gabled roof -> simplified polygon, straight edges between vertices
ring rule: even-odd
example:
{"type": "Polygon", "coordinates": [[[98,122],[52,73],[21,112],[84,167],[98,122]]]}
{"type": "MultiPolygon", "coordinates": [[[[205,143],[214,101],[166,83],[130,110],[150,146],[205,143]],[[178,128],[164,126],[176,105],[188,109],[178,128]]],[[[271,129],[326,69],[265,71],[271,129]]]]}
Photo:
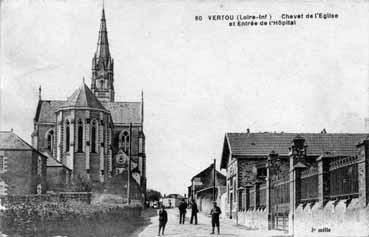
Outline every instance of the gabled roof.
{"type": "Polygon", "coordinates": [[[305,145],[307,145],[307,154],[310,156],[318,156],[325,153],[338,154],[336,155],[350,156],[356,154],[357,150],[356,145],[362,140],[366,138],[368,134],[362,133],[271,133],[265,132],[267,133],[226,133],[223,148],[221,164],[221,168],[225,168],[228,161],[228,155],[236,156],[246,158],[265,157],[273,150],[281,156],[287,156],[289,152],[289,148],[291,145],[294,138],[299,135],[305,139],[305,145]]]}
{"type": "Polygon", "coordinates": [[[130,123],[141,123],[142,121],[142,103],[140,102],[102,102],[103,106],[108,110],[110,111],[113,121],[114,124],[121,123],[127,124],[130,123]]]}
{"type": "Polygon", "coordinates": [[[92,92],[84,82],[83,83],[77,90],[74,91],[74,92],[67,100],[63,107],[72,107],[76,108],[81,107],[86,108],[86,107],[90,108],[94,108],[103,110],[107,110],[105,108],[92,92]]]}
{"type": "Polygon", "coordinates": [[[10,131],[0,131],[0,149],[17,150],[33,150],[34,148],[18,136],[14,133],[10,131]]]}
{"type": "MultiPolygon", "coordinates": [[[[195,178],[199,177],[202,177],[210,173],[210,172],[213,173],[213,170],[214,164],[211,164],[211,165],[197,174],[191,178],[191,183],[195,178]]],[[[216,173],[218,177],[216,178],[219,178],[219,176],[222,178],[226,179],[226,175],[225,177],[223,174],[216,170],[216,173]]]]}
{"type": "Polygon", "coordinates": [[[13,132],[11,131],[0,131],[0,150],[17,150],[32,151],[36,152],[40,155],[46,157],[48,157],[41,153],[32,146],[25,141],[13,132]]]}

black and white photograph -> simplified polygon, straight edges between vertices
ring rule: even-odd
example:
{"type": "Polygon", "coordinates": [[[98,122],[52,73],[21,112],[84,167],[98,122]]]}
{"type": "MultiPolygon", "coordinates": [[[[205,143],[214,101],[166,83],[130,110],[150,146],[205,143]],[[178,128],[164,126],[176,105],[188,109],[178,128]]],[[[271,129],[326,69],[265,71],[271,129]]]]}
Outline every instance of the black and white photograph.
{"type": "Polygon", "coordinates": [[[0,237],[149,237],[158,236],[191,237],[218,236],[251,237],[362,237],[369,236],[369,0],[244,0],[0,0],[0,237]]]}

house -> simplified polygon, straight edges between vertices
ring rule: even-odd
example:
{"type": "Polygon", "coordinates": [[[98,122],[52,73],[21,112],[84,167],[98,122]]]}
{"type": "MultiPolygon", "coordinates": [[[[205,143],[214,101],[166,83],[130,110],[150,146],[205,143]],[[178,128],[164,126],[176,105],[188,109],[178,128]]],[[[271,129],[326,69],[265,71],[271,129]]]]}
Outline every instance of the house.
{"type": "Polygon", "coordinates": [[[173,208],[178,207],[181,201],[186,199],[186,198],[179,194],[170,194],[168,195],[164,195],[163,199],[162,197],[161,200],[161,204],[165,206],[167,208],[173,208]]]}
{"type": "Polygon", "coordinates": [[[351,235],[369,235],[368,229],[364,227],[367,220],[360,216],[369,216],[369,193],[367,187],[368,180],[369,146],[368,134],[330,133],[324,132],[320,133],[226,133],[222,150],[221,169],[227,169],[227,182],[226,215],[239,223],[251,228],[267,230],[275,229],[284,230],[295,236],[304,236],[314,231],[325,230],[329,229],[330,234],[351,235]],[[343,225],[341,220],[347,220],[343,225]],[[331,213],[327,219],[327,213],[331,213]]]}
{"type": "Polygon", "coordinates": [[[11,131],[0,131],[0,196],[13,195],[41,194],[46,192],[46,169],[47,157],[39,152],[13,132],[11,131]]]}
{"type": "Polygon", "coordinates": [[[195,200],[197,204],[200,211],[205,211],[205,212],[209,211],[212,207],[212,202],[215,201],[220,202],[221,195],[225,192],[226,188],[226,178],[223,174],[218,171],[214,169],[214,164],[211,165],[197,174],[191,178],[191,184],[189,187],[189,200],[195,200]],[[215,172],[215,184],[214,181],[214,170],[215,172]]]}

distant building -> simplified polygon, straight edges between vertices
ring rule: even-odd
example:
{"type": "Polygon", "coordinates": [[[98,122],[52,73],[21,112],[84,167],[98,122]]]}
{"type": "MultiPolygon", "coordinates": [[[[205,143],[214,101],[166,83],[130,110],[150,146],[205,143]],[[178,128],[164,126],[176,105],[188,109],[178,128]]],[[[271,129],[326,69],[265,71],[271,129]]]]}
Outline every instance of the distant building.
{"type": "Polygon", "coordinates": [[[332,235],[368,236],[369,228],[364,228],[367,224],[369,213],[369,194],[368,190],[369,174],[369,143],[368,134],[354,134],[340,133],[330,134],[325,131],[321,133],[225,133],[221,162],[221,168],[227,170],[227,196],[225,200],[226,207],[225,212],[227,216],[248,227],[266,230],[276,229],[288,231],[293,236],[305,236],[314,232],[328,232],[332,235]]]}
{"type": "Polygon", "coordinates": [[[186,198],[179,194],[170,194],[168,195],[164,195],[164,196],[161,200],[161,204],[165,206],[167,208],[173,208],[178,207],[180,202],[186,198]]]}
{"type": "Polygon", "coordinates": [[[191,178],[191,185],[189,188],[190,191],[189,196],[189,200],[196,200],[197,204],[200,211],[209,211],[212,207],[212,202],[215,201],[220,202],[220,198],[223,193],[225,193],[226,187],[226,178],[223,174],[216,170],[215,181],[215,190],[214,187],[214,164],[211,164],[210,166],[202,171],[191,178]],[[213,192],[215,196],[215,199],[213,199],[213,192]]]}
{"type": "Polygon", "coordinates": [[[10,131],[1,131],[0,134],[0,196],[9,195],[16,195],[39,194],[46,192],[46,167],[47,157],[42,154],[14,133],[10,131]]]}
{"type": "MultiPolygon", "coordinates": [[[[146,166],[145,137],[143,129],[144,117],[144,109],[143,94],[141,94],[141,101],[133,102],[127,102],[115,101],[114,76],[114,61],[110,53],[104,8],[103,10],[100,25],[97,47],[92,59],[91,78],[91,87],[87,86],[84,81],[66,100],[45,100],[41,98],[41,89],[38,103],[34,119],[34,130],[32,134],[32,144],[38,150],[49,155],[62,165],[58,167],[66,172],[68,168],[71,172],[72,179],[84,179],[98,186],[114,176],[122,173],[128,169],[128,161],[127,157],[131,157],[131,164],[132,176],[139,187],[142,195],[146,194],[146,166]]],[[[55,166],[50,166],[53,170],[55,170],[55,166]]]]}

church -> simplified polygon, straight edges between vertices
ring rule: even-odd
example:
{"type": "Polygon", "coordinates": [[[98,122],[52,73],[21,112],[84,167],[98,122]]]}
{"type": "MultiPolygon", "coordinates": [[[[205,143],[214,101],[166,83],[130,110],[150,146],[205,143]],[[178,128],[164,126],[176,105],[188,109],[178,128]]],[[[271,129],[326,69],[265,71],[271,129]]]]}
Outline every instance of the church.
{"type": "Polygon", "coordinates": [[[32,145],[39,151],[71,170],[72,179],[77,177],[87,180],[92,183],[99,184],[106,182],[111,178],[127,171],[129,162],[131,166],[131,177],[144,194],[146,189],[146,170],[145,137],[143,129],[144,117],[144,104],[143,93],[141,93],[141,101],[135,102],[125,102],[115,101],[114,76],[114,61],[110,53],[104,8],[103,7],[96,51],[92,59],[92,72],[90,89],[84,82],[65,100],[45,100],[41,98],[41,87],[39,93],[39,99],[34,119],[34,130],[32,134],[32,145]]]}

